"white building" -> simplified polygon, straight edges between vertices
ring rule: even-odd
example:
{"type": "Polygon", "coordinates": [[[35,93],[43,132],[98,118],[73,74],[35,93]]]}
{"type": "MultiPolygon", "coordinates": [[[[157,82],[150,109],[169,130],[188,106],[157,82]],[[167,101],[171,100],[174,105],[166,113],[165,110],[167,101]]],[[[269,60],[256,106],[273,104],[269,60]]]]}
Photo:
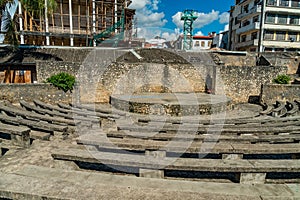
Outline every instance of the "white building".
{"type": "MultiPolygon", "coordinates": [[[[207,50],[211,48],[212,43],[214,36],[215,35],[206,36],[202,36],[196,35],[198,36],[193,36],[192,45],[192,49],[190,50],[196,51],[203,50],[207,50]]],[[[183,50],[183,46],[184,42],[183,35],[180,35],[176,42],[177,43],[176,48],[182,50],[183,50]]]]}
{"type": "Polygon", "coordinates": [[[211,48],[212,40],[213,40],[213,36],[193,36],[193,43],[192,50],[206,50],[211,48]]]}
{"type": "Polygon", "coordinates": [[[231,8],[229,34],[229,50],[254,51],[296,51],[300,50],[300,0],[236,0],[235,5],[231,8]]]}

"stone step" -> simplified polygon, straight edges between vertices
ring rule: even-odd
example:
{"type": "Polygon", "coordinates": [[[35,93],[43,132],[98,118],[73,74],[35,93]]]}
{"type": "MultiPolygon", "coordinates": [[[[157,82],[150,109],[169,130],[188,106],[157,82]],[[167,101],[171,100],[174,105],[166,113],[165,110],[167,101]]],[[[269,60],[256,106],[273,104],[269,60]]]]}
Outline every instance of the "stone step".
{"type": "Polygon", "coordinates": [[[167,199],[194,199],[237,200],[241,199],[254,200],[264,200],[271,199],[275,200],[288,199],[295,199],[300,197],[299,186],[291,184],[246,185],[227,183],[214,183],[190,181],[178,180],[171,180],[142,178],[82,171],[76,171],[25,165],[22,169],[13,174],[5,174],[0,172],[1,181],[0,182],[0,197],[4,198],[19,199],[21,198],[26,199],[91,199],[167,199]]]}
{"type": "Polygon", "coordinates": [[[296,154],[300,153],[300,143],[276,144],[242,144],[229,142],[223,143],[225,142],[211,142],[187,140],[183,141],[174,140],[168,141],[151,140],[136,138],[107,138],[105,134],[98,132],[82,135],[76,139],[78,144],[91,145],[96,146],[100,148],[119,149],[141,151],[151,150],[184,153],[192,153],[233,154],[296,154]]]}

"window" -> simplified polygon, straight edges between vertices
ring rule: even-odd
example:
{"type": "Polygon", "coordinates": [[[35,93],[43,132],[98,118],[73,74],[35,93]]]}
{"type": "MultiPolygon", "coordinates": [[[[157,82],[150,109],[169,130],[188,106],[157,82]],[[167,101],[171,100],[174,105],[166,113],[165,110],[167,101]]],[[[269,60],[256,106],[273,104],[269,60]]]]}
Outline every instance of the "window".
{"type": "Polygon", "coordinates": [[[285,15],[278,15],[278,24],[287,24],[287,16],[285,15]]]}
{"type": "Polygon", "coordinates": [[[249,25],[250,23],[250,21],[248,20],[244,20],[246,21],[243,21],[242,25],[243,27],[249,25]]]}
{"type": "Polygon", "coordinates": [[[276,40],[280,41],[284,41],[286,37],[286,32],[279,31],[277,32],[276,33],[276,40]]]}
{"type": "Polygon", "coordinates": [[[266,23],[275,23],[275,14],[268,13],[266,16],[266,23]]]}
{"type": "Polygon", "coordinates": [[[261,1],[259,0],[255,0],[254,2],[254,6],[255,6],[261,1]]]}
{"type": "Polygon", "coordinates": [[[248,13],[249,9],[249,5],[245,5],[243,8],[243,13],[248,13]]]}
{"type": "Polygon", "coordinates": [[[201,46],[200,45],[199,41],[196,41],[194,46],[197,47],[201,46]]]}
{"type": "Polygon", "coordinates": [[[208,43],[208,47],[211,47],[212,43],[210,40],[208,43]]]}
{"type": "Polygon", "coordinates": [[[236,16],[234,20],[235,20],[235,25],[239,24],[239,20],[237,18],[236,16]]]}
{"type": "Polygon", "coordinates": [[[205,47],[205,42],[203,40],[201,43],[201,47],[205,47]]]}
{"type": "Polygon", "coordinates": [[[251,33],[251,40],[257,39],[257,33],[259,32],[255,32],[251,33]]]}
{"type": "Polygon", "coordinates": [[[242,35],[241,38],[241,42],[245,42],[246,40],[246,35],[242,35]]]}
{"type": "Polygon", "coordinates": [[[289,0],[279,0],[279,6],[284,6],[285,7],[289,6],[289,0]]]}
{"type": "Polygon", "coordinates": [[[300,7],[300,0],[292,0],[291,2],[291,6],[294,7],[300,7]]]}
{"type": "Polygon", "coordinates": [[[288,32],[288,40],[292,42],[297,41],[297,32],[288,32]]]}
{"type": "Polygon", "coordinates": [[[260,21],[259,20],[259,16],[257,15],[258,16],[254,16],[253,19],[253,23],[260,21]]]}
{"type": "Polygon", "coordinates": [[[274,40],[274,31],[265,31],[264,38],[266,40],[274,40]]]}
{"type": "Polygon", "coordinates": [[[272,5],[276,6],[277,4],[277,0],[268,0],[267,5],[272,5]]]}
{"type": "Polygon", "coordinates": [[[294,15],[290,16],[290,24],[297,25],[299,24],[299,16],[292,16],[294,15]]]}

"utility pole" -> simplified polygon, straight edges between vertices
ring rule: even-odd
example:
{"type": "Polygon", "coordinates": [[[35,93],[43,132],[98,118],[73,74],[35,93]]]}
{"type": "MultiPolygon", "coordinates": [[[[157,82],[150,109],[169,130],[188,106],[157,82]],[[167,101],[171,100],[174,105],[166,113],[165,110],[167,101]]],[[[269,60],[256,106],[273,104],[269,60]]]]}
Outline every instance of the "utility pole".
{"type": "MultiPolygon", "coordinates": [[[[92,33],[94,37],[96,33],[96,4],[95,0],[92,0],[92,33]]],[[[96,43],[94,39],[93,40],[93,45],[95,48],[96,44],[96,43]]]]}
{"type": "Polygon", "coordinates": [[[20,44],[24,44],[25,43],[24,40],[23,29],[23,25],[22,10],[22,6],[20,0],[18,5],[19,17],[19,21],[20,27],[19,25],[20,31],[20,44]]]}
{"type": "Polygon", "coordinates": [[[260,55],[263,51],[263,42],[264,30],[265,16],[266,0],[262,0],[261,11],[260,27],[259,34],[258,49],[258,56],[260,56],[260,55]]]}
{"type": "Polygon", "coordinates": [[[72,0],[69,0],[69,14],[70,28],[70,46],[74,46],[74,40],[73,31],[73,27],[72,12],[72,0]]]}
{"type": "Polygon", "coordinates": [[[48,17],[48,0],[45,0],[45,27],[46,41],[46,45],[49,46],[50,44],[49,30],[48,17]]]}

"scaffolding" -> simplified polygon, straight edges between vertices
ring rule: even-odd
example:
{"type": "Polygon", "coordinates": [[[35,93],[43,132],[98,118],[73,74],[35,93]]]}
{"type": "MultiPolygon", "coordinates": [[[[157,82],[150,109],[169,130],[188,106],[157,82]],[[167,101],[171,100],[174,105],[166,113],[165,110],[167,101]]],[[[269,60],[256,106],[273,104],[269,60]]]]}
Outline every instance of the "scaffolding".
{"type": "Polygon", "coordinates": [[[196,16],[196,12],[193,10],[184,10],[183,14],[182,12],[181,20],[184,21],[184,25],[183,30],[184,34],[183,47],[184,50],[188,50],[192,49],[193,39],[193,23],[198,17],[196,16]]]}
{"type": "Polygon", "coordinates": [[[18,13],[22,20],[19,20],[19,32],[20,38],[24,38],[23,43],[29,45],[42,45],[65,46],[90,46],[91,42],[94,46],[100,43],[99,40],[106,40],[108,36],[113,36],[119,33],[123,33],[122,41],[127,41],[132,38],[126,34],[131,31],[133,18],[135,14],[135,10],[127,8],[131,2],[130,0],[56,0],[57,5],[55,10],[52,13],[45,16],[37,16],[33,13],[28,11],[22,6],[18,13]],[[97,42],[93,42],[95,36],[109,30],[110,34],[105,35],[105,37],[97,38],[97,42]],[[115,26],[119,21],[123,21],[123,27],[115,26]]]}

